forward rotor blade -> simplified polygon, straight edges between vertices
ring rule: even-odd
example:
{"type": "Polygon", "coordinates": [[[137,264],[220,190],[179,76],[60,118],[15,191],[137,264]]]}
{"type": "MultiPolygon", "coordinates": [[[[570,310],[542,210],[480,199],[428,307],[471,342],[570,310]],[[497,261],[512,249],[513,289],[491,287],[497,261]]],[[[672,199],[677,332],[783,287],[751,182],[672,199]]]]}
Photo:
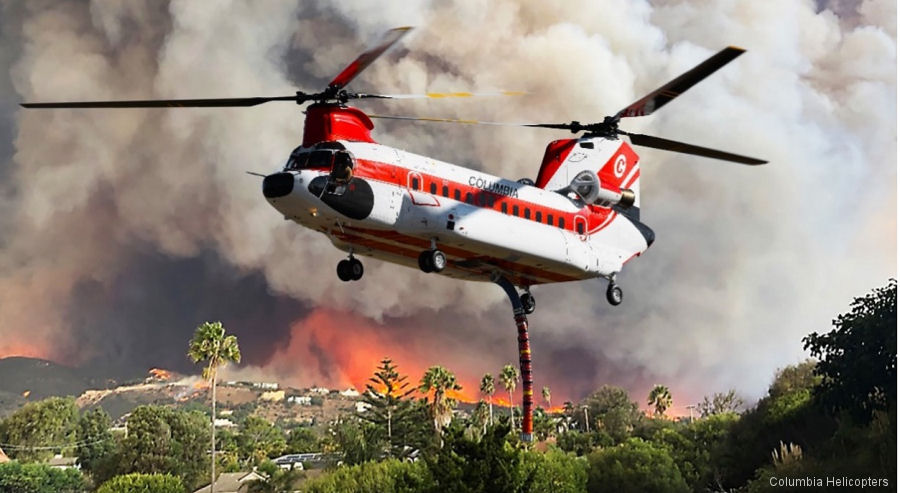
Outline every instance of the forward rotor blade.
{"type": "Polygon", "coordinates": [[[91,101],[35,103],[22,103],[21,106],[27,108],[155,108],[178,107],[249,107],[272,101],[296,101],[301,96],[293,95],[291,96],[267,97],[233,98],[191,99],[130,100],[112,101],[91,101]]]}
{"type": "Polygon", "coordinates": [[[367,98],[390,99],[433,99],[456,98],[484,97],[507,96],[522,96],[528,93],[524,91],[507,91],[474,92],[432,92],[421,94],[353,94],[349,95],[350,98],[361,99],[367,98]]]}
{"type": "Polygon", "coordinates": [[[399,27],[388,31],[377,45],[364,52],[329,83],[329,87],[339,89],[345,86],[364,70],[390,47],[411,30],[411,27],[399,27]]]}
{"type": "Polygon", "coordinates": [[[618,132],[629,137],[633,145],[653,148],[687,154],[729,161],[750,165],[758,165],[767,163],[767,161],[703,147],[647,135],[624,132],[618,132]]]}
{"type": "Polygon", "coordinates": [[[727,47],[685,73],[619,111],[614,118],[631,117],[649,115],[689,89],[689,88],[710,75],[746,51],[736,47],[727,47]]]}

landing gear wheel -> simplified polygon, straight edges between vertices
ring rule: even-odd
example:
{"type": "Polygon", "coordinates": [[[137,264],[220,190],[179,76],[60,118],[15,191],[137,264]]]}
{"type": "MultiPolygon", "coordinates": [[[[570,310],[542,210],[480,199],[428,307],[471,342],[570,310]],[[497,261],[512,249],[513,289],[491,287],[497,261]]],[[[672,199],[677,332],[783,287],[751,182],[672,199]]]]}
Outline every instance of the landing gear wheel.
{"type": "Polygon", "coordinates": [[[418,264],[421,270],[426,273],[434,272],[430,262],[430,251],[424,251],[419,254],[418,260],[418,264]]]}
{"type": "Polygon", "coordinates": [[[439,272],[443,271],[447,265],[446,255],[442,251],[434,249],[436,250],[426,250],[421,253],[418,258],[418,264],[421,270],[426,273],[439,272]]]}
{"type": "Polygon", "coordinates": [[[352,280],[353,278],[352,264],[350,260],[345,259],[340,261],[337,265],[337,272],[338,278],[342,281],[346,282],[352,280]]]}
{"type": "Polygon", "coordinates": [[[441,272],[446,268],[447,264],[447,260],[446,255],[441,251],[437,249],[430,251],[429,260],[430,265],[432,268],[433,272],[441,272]]]}
{"type": "Polygon", "coordinates": [[[351,258],[349,261],[349,266],[350,280],[357,281],[363,277],[364,269],[362,264],[359,260],[355,258],[351,258]]]}
{"type": "Polygon", "coordinates": [[[615,306],[619,305],[622,301],[623,297],[623,293],[620,287],[617,284],[611,283],[608,286],[606,293],[606,297],[608,301],[611,305],[615,306]]]}
{"type": "Polygon", "coordinates": [[[520,300],[523,308],[526,314],[530,314],[534,312],[536,307],[536,302],[534,296],[529,292],[525,292],[520,296],[520,300]]]}

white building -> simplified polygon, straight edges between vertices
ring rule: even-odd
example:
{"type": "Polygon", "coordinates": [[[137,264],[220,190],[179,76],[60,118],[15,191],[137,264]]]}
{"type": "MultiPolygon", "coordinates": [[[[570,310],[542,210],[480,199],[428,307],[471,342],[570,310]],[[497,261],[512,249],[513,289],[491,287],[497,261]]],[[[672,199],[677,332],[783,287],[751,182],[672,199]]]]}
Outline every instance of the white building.
{"type": "Polygon", "coordinates": [[[345,390],[340,392],[340,395],[346,397],[359,397],[360,393],[356,390],[352,388],[349,388],[345,390]]]}
{"type": "Polygon", "coordinates": [[[294,395],[296,396],[290,396],[286,399],[289,403],[301,405],[306,406],[310,406],[312,403],[312,397],[308,396],[300,396],[294,395]]]}

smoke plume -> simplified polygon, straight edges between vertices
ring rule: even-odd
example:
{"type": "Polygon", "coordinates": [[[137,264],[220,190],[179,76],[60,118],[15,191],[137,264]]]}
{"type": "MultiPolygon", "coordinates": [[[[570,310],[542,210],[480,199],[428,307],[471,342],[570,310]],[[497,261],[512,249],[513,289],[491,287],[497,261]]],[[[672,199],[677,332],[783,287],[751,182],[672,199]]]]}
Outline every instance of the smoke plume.
{"type": "MultiPolygon", "coordinates": [[[[768,2],[719,0],[532,2],[461,0],[428,4],[222,1],[221,2],[3,2],[0,26],[0,174],[0,356],[19,354],[143,374],[151,365],[187,370],[186,345],[196,324],[218,318],[241,339],[247,372],[274,375],[296,384],[358,385],[383,355],[393,356],[409,374],[440,362],[471,383],[517,358],[512,320],[505,298],[496,286],[445,279],[369,259],[362,282],[338,282],[333,267],[342,255],[322,236],[283,220],[261,197],[259,180],[243,171],[274,171],[301,139],[303,114],[290,103],[239,109],[22,111],[20,101],[219,97],[290,94],[296,89],[317,90],[387,28],[410,24],[418,28],[351,84],[358,91],[527,90],[521,100],[366,103],[367,111],[507,121],[598,121],[728,45],[744,46],[747,53],[653,116],[622,121],[623,128],[766,158],[771,164],[756,168],[643,149],[642,219],[658,233],[655,245],[620,275],[626,302],[615,308],[606,305],[601,281],[537,287],[538,311],[531,319],[537,386],[552,386],[556,400],[575,399],[604,383],[624,385],[639,399],[655,382],[669,385],[680,404],[733,386],[752,398],[761,394],[777,368],[802,359],[801,337],[824,328],[852,299],[896,273],[896,4],[890,0],[768,2]]],[[[378,122],[378,142],[515,179],[536,174],[545,143],[564,136],[555,131],[378,122]]]]}

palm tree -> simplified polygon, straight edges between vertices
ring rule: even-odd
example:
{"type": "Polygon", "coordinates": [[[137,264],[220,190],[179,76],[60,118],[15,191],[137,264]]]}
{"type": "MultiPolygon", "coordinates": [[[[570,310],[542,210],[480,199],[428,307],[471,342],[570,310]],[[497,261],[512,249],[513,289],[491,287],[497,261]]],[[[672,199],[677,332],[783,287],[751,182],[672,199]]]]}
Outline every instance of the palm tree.
{"type": "Polygon", "coordinates": [[[551,404],[551,392],[549,387],[545,385],[542,389],[542,396],[543,398],[547,404],[547,411],[549,412],[550,408],[552,407],[551,404]]]}
{"type": "Polygon", "coordinates": [[[505,365],[502,369],[499,375],[500,380],[509,394],[510,424],[511,428],[515,430],[514,410],[513,399],[513,392],[515,391],[519,377],[519,372],[513,365],[505,365]]]}
{"type": "Polygon", "coordinates": [[[488,397],[489,423],[493,426],[492,398],[495,391],[494,379],[492,374],[488,373],[483,376],[480,385],[480,392],[484,395],[488,397]]]}
{"type": "Polygon", "coordinates": [[[202,373],[203,378],[211,382],[212,421],[211,440],[211,479],[210,492],[214,493],[216,477],[215,472],[215,440],[216,398],[216,379],[218,369],[230,362],[239,363],[241,358],[237,338],[233,335],[226,335],[225,330],[221,322],[206,322],[197,327],[189,346],[188,357],[195,363],[202,361],[206,364],[202,373]]]}
{"type": "Polygon", "coordinates": [[[654,409],[654,414],[658,417],[663,416],[665,412],[672,404],[672,396],[668,388],[662,385],[657,385],[653,387],[648,396],[648,406],[652,406],[654,409]]]}
{"type": "MultiPolygon", "coordinates": [[[[456,400],[446,395],[449,390],[461,390],[462,388],[458,383],[454,374],[442,366],[433,366],[427,369],[420,382],[419,391],[426,394],[433,391],[432,401],[429,407],[429,410],[434,424],[436,435],[440,438],[443,428],[449,424],[452,416],[452,410],[456,403],[456,400]]],[[[441,438],[441,446],[443,442],[441,438]]]]}

